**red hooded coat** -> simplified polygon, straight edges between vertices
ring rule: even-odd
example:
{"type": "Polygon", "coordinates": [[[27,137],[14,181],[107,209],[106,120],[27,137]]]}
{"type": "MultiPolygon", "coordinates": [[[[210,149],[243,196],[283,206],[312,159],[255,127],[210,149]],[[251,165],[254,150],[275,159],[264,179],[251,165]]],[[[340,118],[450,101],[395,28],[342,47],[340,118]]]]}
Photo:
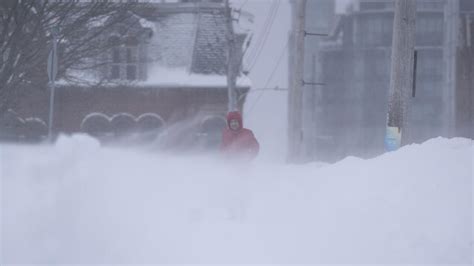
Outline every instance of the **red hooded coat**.
{"type": "Polygon", "coordinates": [[[248,157],[252,158],[256,157],[259,151],[259,144],[254,135],[252,131],[243,127],[242,118],[240,112],[235,111],[233,112],[229,112],[227,116],[227,127],[223,131],[222,138],[221,151],[229,155],[234,156],[248,157]],[[230,127],[230,121],[234,119],[239,120],[240,128],[237,130],[232,130],[230,127]]]}

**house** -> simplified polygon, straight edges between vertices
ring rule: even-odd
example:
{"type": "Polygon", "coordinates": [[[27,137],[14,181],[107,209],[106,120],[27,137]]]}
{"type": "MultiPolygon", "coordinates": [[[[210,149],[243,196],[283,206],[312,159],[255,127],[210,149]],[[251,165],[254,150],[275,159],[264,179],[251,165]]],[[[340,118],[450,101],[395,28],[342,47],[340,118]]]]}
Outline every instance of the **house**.
{"type": "MultiPolygon", "coordinates": [[[[102,138],[115,138],[138,133],[147,135],[147,139],[154,139],[159,132],[166,131],[168,144],[173,145],[193,143],[201,137],[214,136],[226,125],[224,117],[227,111],[227,80],[228,32],[226,26],[227,16],[226,7],[222,1],[161,1],[138,9],[126,20],[122,21],[101,36],[100,41],[118,45],[113,45],[99,57],[91,58],[99,67],[86,71],[69,71],[66,79],[59,80],[56,87],[53,130],[54,134],[84,132],[102,138]]],[[[35,91],[31,96],[23,100],[21,106],[16,111],[21,117],[37,117],[48,123],[49,93],[35,91]]],[[[246,75],[240,72],[237,82],[238,105],[241,110],[247,93],[251,85],[246,75]]],[[[237,50],[241,57],[243,46],[247,40],[247,33],[235,31],[237,50]]],[[[91,26],[92,31],[110,18],[104,18],[103,22],[91,26]]],[[[203,141],[216,144],[218,139],[203,141]]]]}

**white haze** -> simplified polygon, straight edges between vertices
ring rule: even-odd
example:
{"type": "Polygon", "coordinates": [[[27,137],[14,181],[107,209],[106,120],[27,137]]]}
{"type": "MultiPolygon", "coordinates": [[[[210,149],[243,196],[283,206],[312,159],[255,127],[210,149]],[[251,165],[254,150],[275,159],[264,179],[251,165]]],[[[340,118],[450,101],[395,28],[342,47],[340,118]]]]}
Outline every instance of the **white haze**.
{"type": "Polygon", "coordinates": [[[472,264],[472,181],[474,150],[472,141],[465,139],[433,139],[421,145],[412,145],[370,160],[351,157],[332,165],[317,164],[289,165],[258,161],[250,163],[225,161],[213,156],[188,156],[180,157],[135,149],[104,148],[87,136],[77,135],[70,137],[61,137],[54,146],[1,146],[2,252],[0,258],[2,265],[18,263],[51,265],[55,264],[230,263],[293,263],[462,264],[472,264]]]}

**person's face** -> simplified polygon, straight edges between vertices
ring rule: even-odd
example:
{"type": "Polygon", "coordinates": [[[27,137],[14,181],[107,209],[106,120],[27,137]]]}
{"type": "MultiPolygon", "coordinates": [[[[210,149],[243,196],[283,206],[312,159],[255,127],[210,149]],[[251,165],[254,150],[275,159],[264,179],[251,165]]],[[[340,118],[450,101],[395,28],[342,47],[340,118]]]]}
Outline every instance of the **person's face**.
{"type": "Polygon", "coordinates": [[[232,130],[239,130],[240,128],[240,124],[238,120],[236,119],[232,119],[231,121],[230,119],[229,125],[232,130]]]}

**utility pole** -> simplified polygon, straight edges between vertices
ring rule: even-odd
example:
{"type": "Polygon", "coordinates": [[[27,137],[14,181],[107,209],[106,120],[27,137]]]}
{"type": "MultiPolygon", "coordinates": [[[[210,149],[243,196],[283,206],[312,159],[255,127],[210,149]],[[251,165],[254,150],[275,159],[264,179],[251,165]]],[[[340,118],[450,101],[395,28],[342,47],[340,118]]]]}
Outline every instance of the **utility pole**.
{"type": "Polygon", "coordinates": [[[53,141],[53,124],[54,114],[55,80],[57,75],[58,69],[57,43],[59,31],[58,27],[54,27],[51,31],[52,37],[52,46],[48,57],[47,68],[49,82],[50,88],[50,98],[48,130],[48,137],[50,141],[53,141]]]}
{"type": "Polygon", "coordinates": [[[312,84],[310,89],[305,91],[309,94],[309,104],[307,101],[307,107],[304,109],[307,109],[307,123],[308,123],[306,131],[307,131],[305,144],[306,148],[307,156],[312,160],[316,160],[316,149],[317,151],[316,142],[317,123],[316,120],[316,108],[319,104],[315,101],[320,99],[318,92],[320,87],[316,85],[317,82],[316,77],[317,73],[316,72],[316,55],[313,54],[311,58],[311,82],[312,84]]]}
{"type": "Polygon", "coordinates": [[[288,162],[302,162],[303,132],[303,127],[302,123],[303,113],[303,97],[304,63],[305,18],[305,9],[307,0],[298,0],[295,2],[296,6],[296,13],[294,17],[295,33],[295,44],[293,66],[293,72],[288,100],[288,146],[288,162]]]}
{"type": "Polygon", "coordinates": [[[447,137],[454,137],[456,132],[455,127],[455,113],[456,100],[455,93],[458,86],[458,81],[456,75],[458,73],[457,58],[459,43],[459,32],[461,28],[460,21],[460,0],[450,0],[445,2],[444,18],[446,27],[444,32],[445,44],[443,47],[443,54],[445,65],[445,70],[444,85],[443,96],[445,105],[443,114],[444,134],[447,137]]]}
{"type": "Polygon", "coordinates": [[[227,59],[227,76],[228,98],[228,111],[236,111],[237,108],[236,78],[237,79],[239,64],[236,63],[236,42],[235,35],[233,29],[233,25],[232,10],[229,3],[229,0],[225,0],[226,23],[227,29],[228,52],[227,59]]]}
{"type": "Polygon", "coordinates": [[[410,0],[396,0],[395,5],[395,10],[392,45],[391,66],[391,72],[389,92],[387,123],[385,142],[385,147],[387,151],[392,151],[397,149],[409,141],[409,129],[407,126],[407,120],[409,112],[409,104],[412,93],[414,78],[415,31],[416,1],[410,0]]]}

